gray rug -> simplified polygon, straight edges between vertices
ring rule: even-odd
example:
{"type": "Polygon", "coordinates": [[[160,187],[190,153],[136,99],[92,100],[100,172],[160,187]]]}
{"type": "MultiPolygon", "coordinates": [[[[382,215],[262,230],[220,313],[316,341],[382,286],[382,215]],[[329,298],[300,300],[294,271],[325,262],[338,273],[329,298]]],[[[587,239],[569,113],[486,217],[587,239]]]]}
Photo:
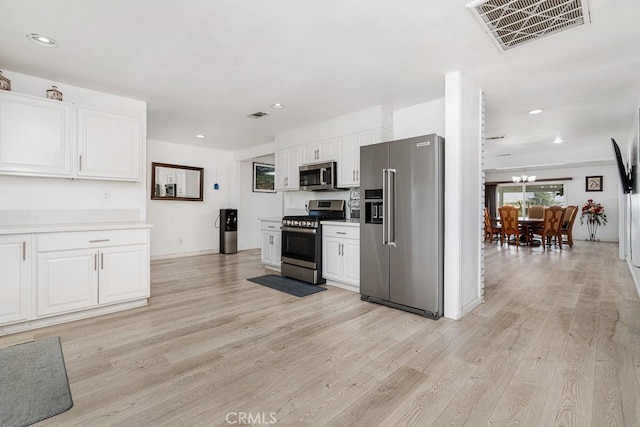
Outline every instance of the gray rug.
{"type": "Polygon", "coordinates": [[[326,289],[313,284],[271,274],[248,279],[246,280],[283,292],[299,297],[304,297],[318,292],[325,291],[326,289]]]}
{"type": "Polygon", "coordinates": [[[51,337],[40,340],[0,349],[0,426],[26,426],[64,412],[73,406],[62,350],[59,337],[51,337]]]}

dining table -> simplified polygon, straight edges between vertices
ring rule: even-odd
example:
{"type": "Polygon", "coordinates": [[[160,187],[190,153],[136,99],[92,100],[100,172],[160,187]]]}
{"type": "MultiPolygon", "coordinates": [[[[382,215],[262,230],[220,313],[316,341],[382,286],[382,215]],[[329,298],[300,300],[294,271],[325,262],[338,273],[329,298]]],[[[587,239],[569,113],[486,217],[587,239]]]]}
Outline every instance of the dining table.
{"type": "MultiPolygon", "coordinates": [[[[542,226],[544,222],[544,218],[537,218],[519,217],[518,222],[521,227],[523,232],[523,236],[520,240],[525,242],[529,245],[532,245],[532,240],[531,242],[529,238],[531,229],[542,226]]],[[[496,224],[500,224],[500,218],[492,218],[492,223],[496,224]]]]}

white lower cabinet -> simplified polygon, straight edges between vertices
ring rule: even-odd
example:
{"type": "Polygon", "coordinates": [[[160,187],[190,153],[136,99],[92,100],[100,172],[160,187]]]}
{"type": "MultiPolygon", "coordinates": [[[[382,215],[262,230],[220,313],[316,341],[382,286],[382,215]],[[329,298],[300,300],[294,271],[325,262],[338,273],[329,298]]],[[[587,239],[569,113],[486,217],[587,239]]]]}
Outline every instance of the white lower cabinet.
{"type": "Polygon", "coordinates": [[[119,247],[106,248],[99,250],[100,258],[99,278],[98,287],[99,291],[98,300],[100,304],[105,304],[140,298],[145,298],[149,296],[148,259],[148,245],[132,245],[119,247]]]}
{"type": "Polygon", "coordinates": [[[31,284],[30,280],[31,260],[30,256],[31,240],[31,235],[9,235],[0,237],[0,324],[18,322],[28,320],[30,313],[31,284]]]}
{"type": "Polygon", "coordinates": [[[261,220],[261,260],[263,264],[279,268],[281,263],[281,240],[280,221],[261,220]]]}
{"type": "Polygon", "coordinates": [[[0,235],[0,334],[18,331],[145,305],[150,294],[149,265],[149,229],[145,228],[58,232],[40,232],[22,235],[0,235]]]}
{"type": "Polygon", "coordinates": [[[38,236],[37,300],[36,317],[47,316],[135,299],[145,298],[149,296],[149,264],[148,245],[146,241],[147,230],[113,230],[115,231],[55,233],[38,236]]]}
{"type": "Polygon", "coordinates": [[[98,304],[98,289],[97,252],[89,250],[69,250],[39,253],[37,257],[37,295],[36,316],[40,317],[93,307],[98,304]]]}
{"type": "Polygon", "coordinates": [[[323,265],[323,277],[328,280],[339,282],[359,287],[360,257],[359,230],[357,226],[348,226],[326,225],[323,225],[322,257],[323,265]]]}

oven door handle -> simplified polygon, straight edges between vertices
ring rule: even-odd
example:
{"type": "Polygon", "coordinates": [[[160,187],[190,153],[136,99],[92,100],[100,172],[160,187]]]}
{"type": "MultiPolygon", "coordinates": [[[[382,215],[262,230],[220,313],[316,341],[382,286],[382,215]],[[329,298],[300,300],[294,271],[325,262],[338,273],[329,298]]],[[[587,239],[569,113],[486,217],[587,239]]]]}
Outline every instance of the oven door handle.
{"type": "Polygon", "coordinates": [[[317,234],[317,229],[302,228],[296,227],[281,226],[281,231],[296,233],[309,234],[317,234]]]}

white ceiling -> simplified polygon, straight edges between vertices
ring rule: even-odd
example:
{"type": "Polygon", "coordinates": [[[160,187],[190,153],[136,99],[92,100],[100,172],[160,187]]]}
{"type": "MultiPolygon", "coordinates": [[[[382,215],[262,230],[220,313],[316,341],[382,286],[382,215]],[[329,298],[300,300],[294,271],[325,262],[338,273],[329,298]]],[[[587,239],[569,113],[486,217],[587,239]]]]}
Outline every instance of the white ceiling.
{"type": "Polygon", "coordinates": [[[465,7],[470,0],[243,0],[0,0],[0,68],[78,86],[148,101],[148,138],[237,151],[272,141],[276,133],[376,105],[397,109],[444,96],[444,74],[459,69],[486,92],[486,136],[507,135],[507,139],[486,142],[487,159],[525,159],[530,152],[547,153],[550,158],[581,152],[610,157],[609,137],[625,141],[640,103],[640,2],[636,0],[590,0],[591,23],[505,52],[500,53],[465,7]],[[37,46],[26,39],[27,33],[40,33],[58,40],[59,48],[50,49],[37,46]],[[257,120],[245,117],[259,110],[271,115],[257,120]],[[269,108],[275,101],[287,105],[282,111],[269,108]],[[546,112],[532,117],[526,112],[539,107],[546,112]],[[565,139],[563,144],[551,143],[557,135],[565,139]],[[207,136],[203,141],[194,137],[198,132],[207,136]]]}

